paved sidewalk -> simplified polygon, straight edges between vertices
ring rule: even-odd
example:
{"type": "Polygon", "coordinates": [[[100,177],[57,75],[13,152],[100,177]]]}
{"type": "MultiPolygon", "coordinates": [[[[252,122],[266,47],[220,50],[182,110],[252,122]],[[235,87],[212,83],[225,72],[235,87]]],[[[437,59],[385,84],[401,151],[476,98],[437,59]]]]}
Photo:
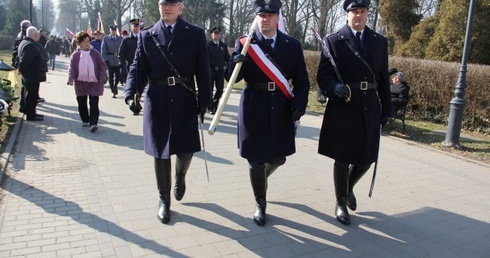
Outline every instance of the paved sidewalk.
{"type": "MultiPolygon", "coordinates": [[[[203,152],[196,153],[187,177],[187,192],[182,202],[172,201],[172,218],[168,225],[160,224],[156,218],[158,199],[152,158],[142,152],[142,116],[133,116],[122,99],[122,87],[118,99],[113,99],[107,86],[100,102],[101,114],[98,131],[94,133],[83,127],[78,115],[74,90],[66,84],[68,59],[61,57],[56,62],[61,69],[48,72],[48,82],[41,85],[41,96],[47,100],[38,106],[38,111],[46,116],[43,122],[23,121],[1,189],[0,218],[0,257],[388,257],[490,257],[490,166],[466,160],[390,137],[382,137],[380,159],[375,189],[372,198],[367,197],[371,175],[366,175],[356,187],[359,211],[351,213],[352,226],[342,226],[334,217],[334,192],[332,180],[332,161],[316,153],[321,116],[305,115],[297,139],[297,152],[270,178],[268,196],[268,222],[265,227],[256,227],[251,218],[255,208],[246,161],[239,157],[236,145],[236,115],[239,93],[233,92],[216,133],[213,137],[205,133],[210,183],[206,180],[203,152]]],[[[207,114],[205,130],[212,118],[207,114]]]]}

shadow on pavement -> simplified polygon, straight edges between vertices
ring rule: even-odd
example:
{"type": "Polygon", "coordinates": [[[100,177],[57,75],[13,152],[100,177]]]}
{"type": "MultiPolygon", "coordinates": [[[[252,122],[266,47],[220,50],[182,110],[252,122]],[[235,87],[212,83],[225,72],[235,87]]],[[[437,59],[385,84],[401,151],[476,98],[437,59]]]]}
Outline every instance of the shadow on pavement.
{"type": "Polygon", "coordinates": [[[54,196],[33,186],[17,180],[14,178],[8,177],[12,189],[22,189],[12,193],[38,206],[48,213],[60,216],[67,216],[69,217],[78,223],[85,225],[99,232],[106,233],[110,235],[135,244],[142,248],[150,250],[156,253],[164,254],[173,257],[189,257],[151,240],[147,239],[121,227],[113,222],[102,218],[94,214],[85,212],[77,203],[54,196]]]}

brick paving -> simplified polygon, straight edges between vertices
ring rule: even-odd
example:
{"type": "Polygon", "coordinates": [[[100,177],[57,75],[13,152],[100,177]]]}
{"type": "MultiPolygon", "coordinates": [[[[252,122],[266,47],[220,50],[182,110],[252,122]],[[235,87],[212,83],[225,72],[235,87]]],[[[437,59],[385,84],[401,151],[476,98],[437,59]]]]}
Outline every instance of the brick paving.
{"type": "MultiPolygon", "coordinates": [[[[268,194],[268,222],[265,227],[257,227],[251,219],[254,209],[253,195],[249,181],[247,163],[238,154],[236,139],[236,113],[240,93],[233,91],[215,136],[205,134],[210,182],[206,180],[203,152],[196,153],[187,177],[187,191],[183,201],[172,200],[172,218],[168,225],[160,224],[156,218],[158,199],[152,158],[142,152],[142,116],[133,116],[122,99],[122,86],[118,99],[112,99],[108,85],[100,101],[101,113],[98,132],[92,133],[80,122],[73,88],[66,85],[68,59],[61,56],[57,62],[59,69],[48,73],[48,82],[42,84],[40,93],[47,101],[38,105],[38,111],[46,116],[43,122],[23,121],[14,144],[1,189],[0,218],[0,257],[490,257],[490,166],[386,136],[382,137],[378,176],[372,198],[367,197],[371,175],[367,174],[356,187],[359,211],[351,213],[352,226],[342,226],[334,217],[334,192],[332,180],[332,160],[317,154],[318,138],[322,117],[309,114],[303,117],[297,138],[297,152],[270,178],[268,194]]],[[[207,114],[205,131],[212,117],[207,114]]]]}

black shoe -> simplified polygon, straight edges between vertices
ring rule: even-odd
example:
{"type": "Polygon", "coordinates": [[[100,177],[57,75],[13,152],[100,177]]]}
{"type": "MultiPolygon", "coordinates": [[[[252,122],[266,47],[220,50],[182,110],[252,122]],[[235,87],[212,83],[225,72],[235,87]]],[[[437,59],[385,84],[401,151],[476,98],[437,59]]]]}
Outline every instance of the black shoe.
{"type": "Polygon", "coordinates": [[[116,98],[116,94],[112,94],[112,98],[116,98]]]}
{"type": "Polygon", "coordinates": [[[38,114],[34,114],[38,117],[44,118],[44,115],[38,114]]]}
{"type": "Polygon", "coordinates": [[[342,205],[336,204],[335,209],[335,213],[337,220],[341,223],[345,225],[350,225],[350,216],[347,210],[347,207],[342,205]]]}
{"type": "Polygon", "coordinates": [[[170,205],[161,201],[160,200],[159,208],[157,213],[157,217],[158,219],[161,223],[166,224],[169,222],[170,218],[170,205]]]}
{"type": "Polygon", "coordinates": [[[357,204],[356,199],[353,192],[349,192],[348,195],[347,202],[347,206],[350,210],[355,211],[357,208],[357,204]]]}
{"type": "Polygon", "coordinates": [[[39,97],[37,101],[38,103],[43,102],[45,102],[45,99],[41,97],[39,97]]]}
{"type": "Polygon", "coordinates": [[[90,128],[90,132],[95,133],[98,129],[97,125],[92,125],[90,128]]]}
{"type": "Polygon", "coordinates": [[[28,121],[42,121],[45,120],[41,117],[35,116],[29,117],[31,116],[27,116],[26,119],[28,121]]]}

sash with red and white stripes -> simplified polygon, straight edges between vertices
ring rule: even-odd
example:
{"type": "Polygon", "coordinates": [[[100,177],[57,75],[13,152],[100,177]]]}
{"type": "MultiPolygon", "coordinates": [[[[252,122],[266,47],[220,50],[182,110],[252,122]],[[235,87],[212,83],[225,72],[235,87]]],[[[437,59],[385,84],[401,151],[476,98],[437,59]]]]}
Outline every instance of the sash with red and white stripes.
{"type": "MultiPolygon", "coordinates": [[[[260,47],[256,44],[250,44],[250,46],[247,53],[258,66],[267,76],[270,80],[274,82],[284,95],[291,101],[294,95],[288,81],[282,74],[279,70],[266,56],[260,47]]],[[[247,37],[241,37],[240,40],[241,44],[244,45],[247,37]]]]}

